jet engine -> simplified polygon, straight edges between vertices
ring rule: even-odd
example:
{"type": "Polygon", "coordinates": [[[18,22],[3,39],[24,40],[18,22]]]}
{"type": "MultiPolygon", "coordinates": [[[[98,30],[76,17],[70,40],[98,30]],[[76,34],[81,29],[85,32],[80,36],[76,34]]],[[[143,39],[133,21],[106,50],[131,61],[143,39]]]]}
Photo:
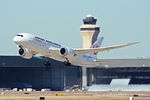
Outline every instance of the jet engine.
{"type": "Polygon", "coordinates": [[[31,50],[29,50],[25,48],[21,47],[18,52],[20,56],[27,59],[31,59],[32,58],[32,54],[31,50]]]}
{"type": "Polygon", "coordinates": [[[61,48],[59,52],[61,56],[68,57],[68,58],[71,57],[75,56],[75,54],[73,50],[73,49],[68,48],[64,47],[62,48],[61,48]]]}

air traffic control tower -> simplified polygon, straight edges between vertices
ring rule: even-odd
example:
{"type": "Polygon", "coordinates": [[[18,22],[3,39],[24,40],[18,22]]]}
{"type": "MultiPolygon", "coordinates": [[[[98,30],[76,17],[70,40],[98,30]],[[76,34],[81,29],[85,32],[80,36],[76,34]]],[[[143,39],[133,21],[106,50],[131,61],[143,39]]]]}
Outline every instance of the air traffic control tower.
{"type": "Polygon", "coordinates": [[[82,34],[83,44],[83,48],[90,48],[90,47],[97,39],[97,37],[100,31],[100,29],[99,25],[96,25],[96,23],[97,19],[96,19],[91,15],[87,15],[85,19],[83,19],[83,25],[81,25],[80,30],[81,36],[82,34]]]}
{"type": "MultiPolygon", "coordinates": [[[[97,36],[99,35],[100,29],[99,25],[96,25],[96,23],[97,19],[96,19],[91,15],[87,15],[85,19],[83,19],[83,25],[81,25],[80,30],[81,36],[82,34],[83,44],[83,48],[90,48],[93,43],[97,40],[97,36]]],[[[86,71],[87,73],[86,67],[82,67],[82,74],[83,72],[82,77],[82,86],[87,86],[87,76],[86,71]]]]}

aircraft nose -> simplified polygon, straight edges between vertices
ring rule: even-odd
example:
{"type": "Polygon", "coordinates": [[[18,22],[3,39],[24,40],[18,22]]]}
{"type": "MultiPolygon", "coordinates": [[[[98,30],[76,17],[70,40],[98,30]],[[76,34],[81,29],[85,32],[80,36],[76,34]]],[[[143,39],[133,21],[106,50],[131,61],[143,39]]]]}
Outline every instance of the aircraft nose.
{"type": "Polygon", "coordinates": [[[13,42],[18,43],[19,42],[18,37],[15,36],[13,39],[13,42]]]}

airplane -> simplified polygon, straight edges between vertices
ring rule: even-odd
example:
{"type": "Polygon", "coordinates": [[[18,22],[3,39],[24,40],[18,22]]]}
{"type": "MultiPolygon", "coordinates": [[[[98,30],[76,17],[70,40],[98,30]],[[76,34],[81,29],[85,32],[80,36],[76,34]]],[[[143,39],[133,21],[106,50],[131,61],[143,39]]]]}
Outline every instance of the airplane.
{"type": "Polygon", "coordinates": [[[46,59],[44,63],[47,66],[51,66],[51,64],[48,60],[48,58],[52,58],[52,59],[60,61],[65,63],[66,66],[70,66],[72,65],[86,67],[96,67],[100,66],[101,63],[104,63],[99,59],[97,59],[97,56],[98,52],[107,51],[114,49],[125,47],[139,43],[137,42],[120,45],[104,47],[100,47],[104,38],[105,37],[101,37],[97,39],[95,43],[89,48],[70,48],[66,46],[53,42],[35,35],[28,33],[20,33],[14,37],[13,40],[18,46],[19,47],[19,51],[18,52],[21,57],[28,59],[33,58],[31,57],[37,54],[39,54],[45,56],[46,59]]]}

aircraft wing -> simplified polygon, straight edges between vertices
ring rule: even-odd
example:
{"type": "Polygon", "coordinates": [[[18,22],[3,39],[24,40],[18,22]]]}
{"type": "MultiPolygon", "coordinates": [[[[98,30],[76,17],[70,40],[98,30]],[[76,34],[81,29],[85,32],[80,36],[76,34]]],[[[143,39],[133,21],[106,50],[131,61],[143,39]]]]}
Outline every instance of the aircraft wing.
{"type": "Polygon", "coordinates": [[[134,45],[140,42],[133,42],[135,43],[130,43],[121,45],[111,46],[107,47],[95,48],[89,48],[85,49],[87,48],[83,49],[85,48],[79,49],[72,49],[75,51],[76,55],[80,55],[90,53],[98,52],[107,51],[120,48],[125,47],[132,45],[134,45]]]}

